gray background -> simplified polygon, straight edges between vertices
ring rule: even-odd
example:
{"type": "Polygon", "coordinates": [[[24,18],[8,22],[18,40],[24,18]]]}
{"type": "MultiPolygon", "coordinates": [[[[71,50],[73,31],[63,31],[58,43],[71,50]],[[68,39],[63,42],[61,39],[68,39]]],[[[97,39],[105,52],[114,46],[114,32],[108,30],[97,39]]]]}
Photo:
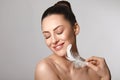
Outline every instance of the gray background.
{"type": "MultiPolygon", "coordinates": [[[[41,32],[40,19],[42,14],[45,9],[54,4],[58,0],[0,0],[0,80],[33,80],[34,78],[34,72],[36,63],[43,58],[49,55],[51,52],[46,46],[41,32]]],[[[120,18],[120,1],[118,0],[69,0],[71,3],[73,11],[75,14],[78,22],[81,28],[81,31],[77,38],[78,47],[81,55],[85,58],[87,58],[94,55],[97,56],[105,57],[111,71],[112,75],[112,80],[120,80],[120,74],[119,70],[120,66],[120,18]]]]}

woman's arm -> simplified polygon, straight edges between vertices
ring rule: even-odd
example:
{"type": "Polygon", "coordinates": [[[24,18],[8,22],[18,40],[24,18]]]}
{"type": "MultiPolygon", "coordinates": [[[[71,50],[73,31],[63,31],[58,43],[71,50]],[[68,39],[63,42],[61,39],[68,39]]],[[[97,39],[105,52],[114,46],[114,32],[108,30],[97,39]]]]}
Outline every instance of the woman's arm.
{"type": "Polygon", "coordinates": [[[35,80],[59,80],[59,77],[58,79],[57,75],[49,64],[44,61],[42,61],[36,66],[35,75],[35,80]]]}
{"type": "Polygon", "coordinates": [[[98,57],[93,56],[93,57],[87,59],[86,61],[88,62],[87,66],[93,69],[101,78],[101,80],[111,80],[111,76],[110,71],[108,67],[104,58],[98,57]]]}

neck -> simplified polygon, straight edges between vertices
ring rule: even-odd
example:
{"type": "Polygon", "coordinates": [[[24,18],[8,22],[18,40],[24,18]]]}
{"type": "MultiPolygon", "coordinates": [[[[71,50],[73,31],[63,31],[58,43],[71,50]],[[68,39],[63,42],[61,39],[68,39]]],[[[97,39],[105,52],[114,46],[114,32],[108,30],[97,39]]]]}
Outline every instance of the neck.
{"type": "Polygon", "coordinates": [[[64,68],[64,70],[69,72],[73,65],[72,62],[68,61],[65,56],[59,56],[56,54],[52,54],[52,58],[54,62],[58,64],[63,70],[64,68]]]}
{"type": "Polygon", "coordinates": [[[72,52],[74,56],[80,56],[76,45],[73,45],[72,48],[72,52]]]}

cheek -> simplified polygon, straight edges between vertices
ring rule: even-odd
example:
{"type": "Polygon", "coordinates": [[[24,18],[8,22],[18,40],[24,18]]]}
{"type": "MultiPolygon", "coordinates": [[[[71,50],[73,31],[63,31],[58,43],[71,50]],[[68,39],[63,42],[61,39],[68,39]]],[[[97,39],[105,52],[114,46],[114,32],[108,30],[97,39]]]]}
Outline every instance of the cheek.
{"type": "Polygon", "coordinates": [[[48,39],[45,40],[47,46],[49,47],[50,45],[50,40],[48,39]]]}
{"type": "Polygon", "coordinates": [[[74,39],[74,34],[73,33],[68,31],[69,32],[66,32],[62,35],[61,36],[62,39],[66,41],[70,41],[74,39]]]}

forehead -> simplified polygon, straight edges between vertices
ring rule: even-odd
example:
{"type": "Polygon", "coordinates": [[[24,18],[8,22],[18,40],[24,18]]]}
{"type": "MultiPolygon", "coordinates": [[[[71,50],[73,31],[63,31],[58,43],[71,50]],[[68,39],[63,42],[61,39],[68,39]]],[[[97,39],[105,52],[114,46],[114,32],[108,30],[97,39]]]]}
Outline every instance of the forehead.
{"type": "Polygon", "coordinates": [[[70,25],[68,20],[65,19],[63,15],[59,14],[54,14],[50,15],[44,18],[42,22],[42,30],[45,31],[53,30],[55,28],[60,25],[67,26],[65,25],[70,25]]]}

